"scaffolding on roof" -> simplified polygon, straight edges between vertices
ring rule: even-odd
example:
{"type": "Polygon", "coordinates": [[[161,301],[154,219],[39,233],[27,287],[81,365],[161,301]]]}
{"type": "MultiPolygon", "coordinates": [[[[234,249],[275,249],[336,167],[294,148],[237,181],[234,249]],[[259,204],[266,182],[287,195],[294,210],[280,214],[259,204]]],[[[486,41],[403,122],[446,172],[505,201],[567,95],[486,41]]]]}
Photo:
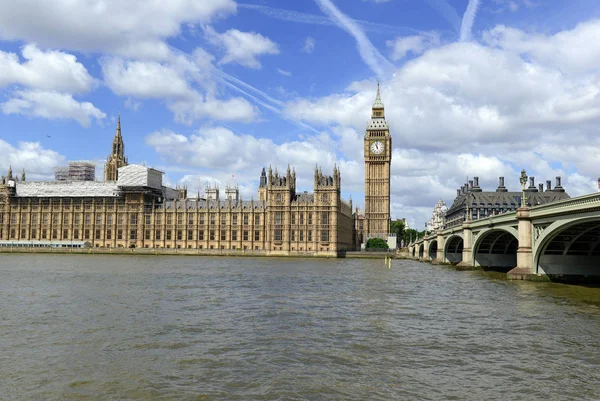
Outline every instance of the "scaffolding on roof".
{"type": "Polygon", "coordinates": [[[70,161],[67,167],[57,167],[54,169],[56,181],[95,181],[96,171],[96,166],[94,163],[87,161],[70,161]]]}

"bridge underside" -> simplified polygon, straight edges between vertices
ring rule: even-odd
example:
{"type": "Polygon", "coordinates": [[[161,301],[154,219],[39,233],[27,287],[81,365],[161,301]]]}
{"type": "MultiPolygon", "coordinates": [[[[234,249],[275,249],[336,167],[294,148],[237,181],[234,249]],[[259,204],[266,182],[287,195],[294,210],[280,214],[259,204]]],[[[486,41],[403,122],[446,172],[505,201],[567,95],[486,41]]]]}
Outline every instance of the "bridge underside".
{"type": "Polygon", "coordinates": [[[538,261],[538,271],[546,273],[552,280],[574,282],[572,281],[600,282],[600,221],[593,221],[574,225],[562,230],[543,248],[538,261]]]}
{"type": "Polygon", "coordinates": [[[422,259],[424,255],[424,245],[422,244],[420,245],[419,246],[418,255],[419,259],[422,259]]]}
{"type": "Polygon", "coordinates": [[[450,240],[451,241],[447,244],[445,257],[447,261],[453,265],[455,265],[461,262],[463,257],[463,253],[464,243],[463,239],[459,237],[455,237],[450,240]]]}
{"type": "Polygon", "coordinates": [[[430,244],[429,249],[429,257],[432,261],[433,260],[437,259],[437,252],[438,248],[437,241],[434,241],[430,244]]]}
{"type": "Polygon", "coordinates": [[[505,231],[493,231],[486,234],[480,241],[476,251],[474,254],[475,266],[479,266],[487,270],[492,270],[496,271],[507,272],[517,266],[517,255],[518,241],[513,235],[505,231]]]}

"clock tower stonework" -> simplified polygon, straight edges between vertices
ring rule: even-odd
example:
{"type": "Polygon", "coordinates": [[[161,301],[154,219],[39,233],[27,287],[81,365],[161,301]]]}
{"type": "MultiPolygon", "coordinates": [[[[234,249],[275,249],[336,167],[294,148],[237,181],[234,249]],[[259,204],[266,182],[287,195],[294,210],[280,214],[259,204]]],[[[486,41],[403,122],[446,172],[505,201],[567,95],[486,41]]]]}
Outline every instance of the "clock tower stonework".
{"type": "Polygon", "coordinates": [[[364,139],[365,179],[365,217],[366,221],[365,234],[365,239],[377,236],[387,238],[390,228],[390,169],[392,154],[392,140],[388,125],[385,119],[384,105],[381,99],[380,90],[378,82],[377,95],[372,107],[372,115],[368,123],[364,139]]]}

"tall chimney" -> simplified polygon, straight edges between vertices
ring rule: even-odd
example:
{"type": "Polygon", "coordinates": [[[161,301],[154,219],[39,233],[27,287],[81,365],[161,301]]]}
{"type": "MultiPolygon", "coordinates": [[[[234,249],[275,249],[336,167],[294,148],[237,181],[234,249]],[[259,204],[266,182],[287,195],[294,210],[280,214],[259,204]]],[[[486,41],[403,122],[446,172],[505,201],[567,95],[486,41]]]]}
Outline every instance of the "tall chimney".
{"type": "Polygon", "coordinates": [[[457,189],[457,197],[461,195],[461,189],[457,189]]]}
{"type": "Polygon", "coordinates": [[[561,185],[561,178],[562,177],[558,176],[556,178],[556,183],[555,187],[553,191],[558,192],[565,192],[564,188],[561,185]]]}
{"type": "Polygon", "coordinates": [[[544,191],[544,187],[543,183],[539,183],[541,184],[538,184],[539,192],[543,192],[544,191]]]}
{"type": "Polygon", "coordinates": [[[546,186],[546,191],[550,191],[552,190],[551,185],[551,180],[547,180],[546,182],[547,188],[546,186]]]}
{"type": "Polygon", "coordinates": [[[469,180],[469,184],[468,188],[470,193],[470,190],[472,190],[474,183],[474,181],[473,180],[469,180]]]}
{"type": "Polygon", "coordinates": [[[474,187],[479,187],[479,177],[474,177],[474,187]]]}
{"type": "Polygon", "coordinates": [[[535,177],[530,177],[530,186],[528,187],[528,191],[535,192],[537,192],[537,189],[535,185],[535,177]]]}
{"type": "Polygon", "coordinates": [[[598,179],[598,189],[600,192],[600,176],[598,179]]]}
{"type": "Polygon", "coordinates": [[[509,191],[505,188],[504,181],[504,177],[499,177],[499,185],[497,189],[496,188],[496,192],[505,192],[509,191]]]}

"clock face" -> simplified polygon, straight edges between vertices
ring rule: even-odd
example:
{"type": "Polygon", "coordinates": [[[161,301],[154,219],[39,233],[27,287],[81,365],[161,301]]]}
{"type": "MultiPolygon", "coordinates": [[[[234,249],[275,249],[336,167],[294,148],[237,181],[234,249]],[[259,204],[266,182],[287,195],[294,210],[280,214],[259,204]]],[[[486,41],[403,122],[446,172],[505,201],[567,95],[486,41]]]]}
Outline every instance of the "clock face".
{"type": "Polygon", "coordinates": [[[374,141],[376,142],[372,142],[370,146],[370,151],[375,154],[381,154],[384,150],[384,144],[380,141],[374,141]]]}

